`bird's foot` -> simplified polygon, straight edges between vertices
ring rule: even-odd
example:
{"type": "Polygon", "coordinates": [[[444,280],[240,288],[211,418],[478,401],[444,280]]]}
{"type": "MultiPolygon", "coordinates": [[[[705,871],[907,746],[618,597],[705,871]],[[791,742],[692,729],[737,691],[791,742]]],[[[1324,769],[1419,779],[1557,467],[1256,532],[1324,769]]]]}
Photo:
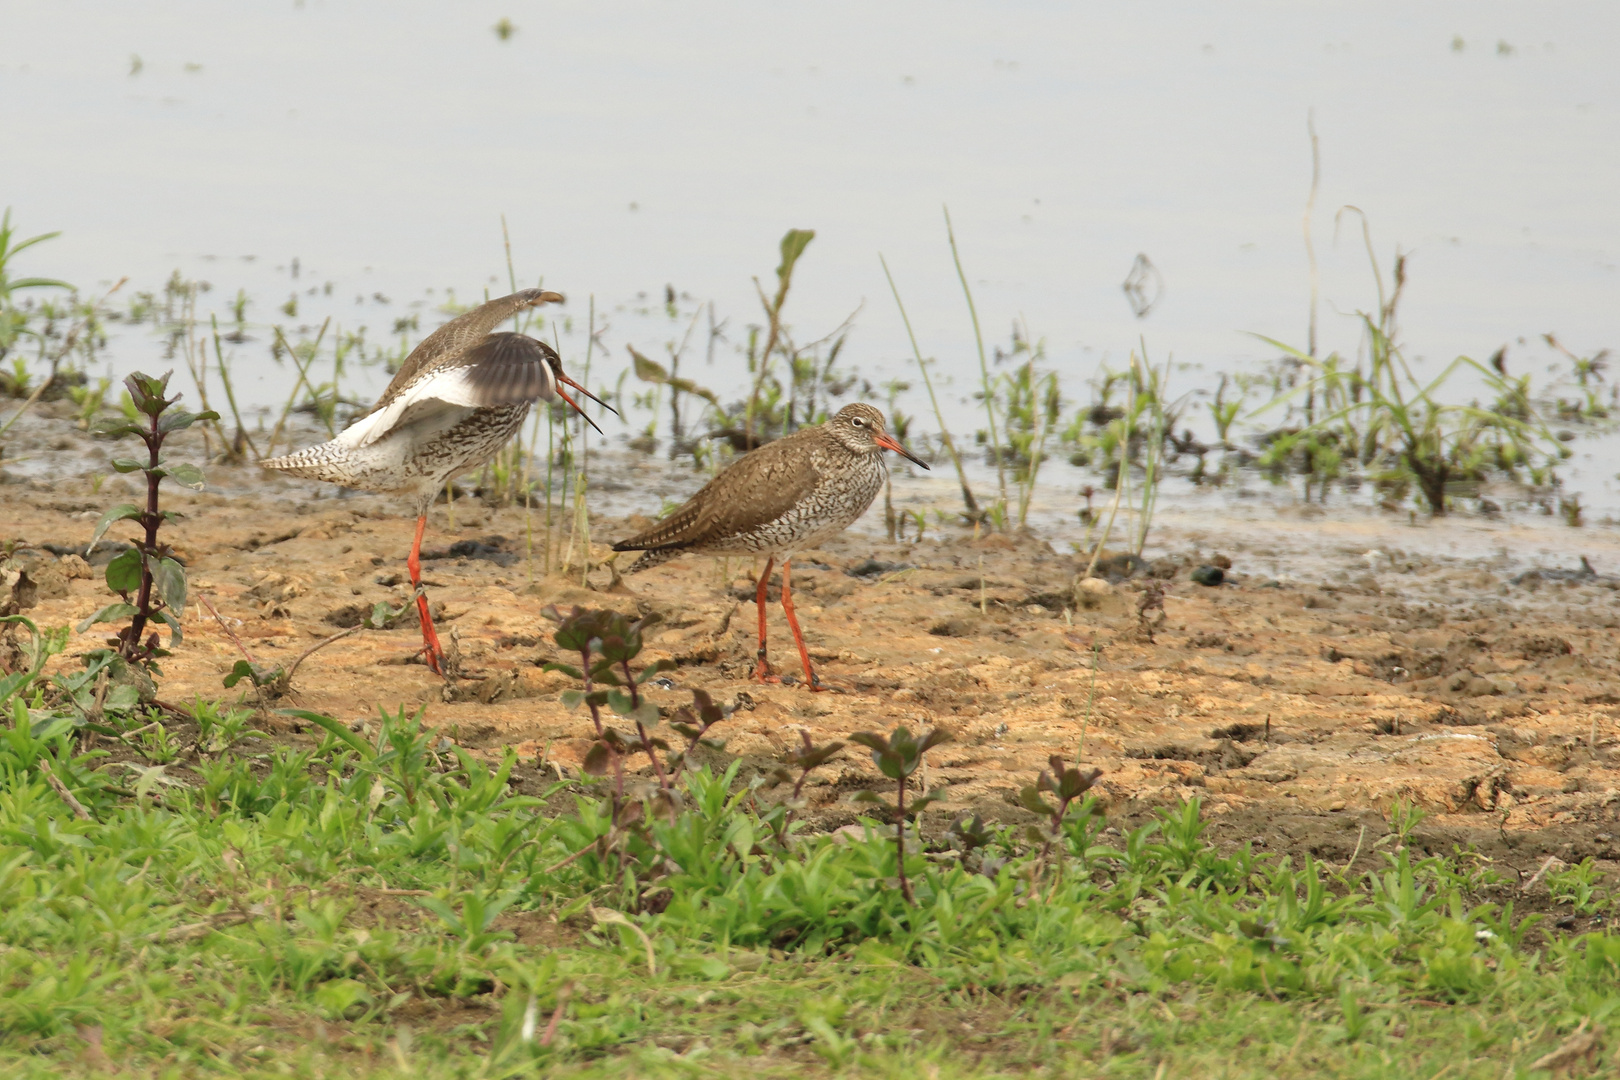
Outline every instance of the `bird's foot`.
{"type": "Polygon", "coordinates": [[[422,656],[426,664],[434,674],[443,677],[445,673],[446,664],[443,652],[438,646],[437,642],[425,642],[423,647],[418,654],[422,656]]]}
{"type": "Polygon", "coordinates": [[[811,692],[818,692],[843,693],[847,692],[846,688],[832,683],[823,682],[818,673],[812,671],[808,678],[806,685],[811,692]]]}

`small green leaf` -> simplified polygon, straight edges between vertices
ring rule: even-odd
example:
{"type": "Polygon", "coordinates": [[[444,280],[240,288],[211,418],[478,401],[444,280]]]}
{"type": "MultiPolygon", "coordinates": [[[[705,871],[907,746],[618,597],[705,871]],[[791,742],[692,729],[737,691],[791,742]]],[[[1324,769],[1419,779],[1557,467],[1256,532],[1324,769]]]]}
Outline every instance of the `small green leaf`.
{"type": "Polygon", "coordinates": [[[142,578],[142,560],[139,550],[132,548],[120,553],[111,560],[105,569],[105,579],[109,589],[120,594],[129,594],[139,589],[142,578]]]}
{"type": "Polygon", "coordinates": [[[283,676],[283,669],[279,666],[269,666],[252,663],[246,660],[238,660],[223,681],[225,688],[232,688],[243,678],[248,678],[255,687],[271,686],[279,681],[283,676]]]}
{"type": "Polygon", "coordinates": [[[94,424],[90,430],[91,434],[111,438],[118,438],[131,434],[142,434],[143,430],[138,426],[121,420],[108,417],[94,424]]]}
{"type": "Polygon", "coordinates": [[[638,685],[644,684],[664,672],[676,669],[678,665],[671,658],[661,658],[645,669],[635,678],[638,685]]]}
{"type": "Polygon", "coordinates": [[[542,671],[548,672],[553,671],[560,672],[573,678],[583,680],[583,675],[579,669],[570,665],[556,662],[548,662],[542,666],[542,671]]]}
{"type": "Polygon", "coordinates": [[[217,413],[210,411],[195,414],[182,410],[165,413],[159,420],[158,429],[160,433],[168,433],[187,428],[199,421],[219,419],[217,413]]]}
{"type": "Polygon", "coordinates": [[[650,701],[644,700],[631,712],[630,716],[637,721],[645,728],[650,730],[658,724],[660,717],[657,705],[650,701]]]}
{"type": "Polygon", "coordinates": [[[120,602],[105,606],[78,624],[76,628],[77,632],[84,633],[93,625],[106,622],[115,622],[131,617],[137,613],[137,609],[131,604],[120,602]]]}
{"type": "Polygon", "coordinates": [[[573,710],[585,701],[585,695],[583,691],[577,690],[566,690],[561,693],[560,698],[562,704],[568,709],[573,710]]]}
{"type": "Polygon", "coordinates": [[[795,264],[815,235],[814,230],[791,229],[783,236],[780,246],[782,261],[776,271],[779,280],[781,293],[785,293],[795,264]]]}
{"type": "Polygon", "coordinates": [[[362,621],[362,625],[369,629],[388,629],[406,609],[407,605],[393,607],[385,602],[379,602],[374,605],[372,610],[362,621]]]}
{"type": "Polygon", "coordinates": [[[631,717],[634,713],[634,706],[630,695],[621,690],[615,689],[608,692],[607,703],[614,713],[626,717],[631,717]]]}
{"type": "MultiPolygon", "coordinates": [[[[714,703],[710,695],[705,690],[697,689],[692,691],[693,697],[693,704],[697,708],[699,717],[705,724],[712,725],[718,723],[724,719],[724,713],[720,706],[714,703]]],[[[841,748],[842,743],[835,743],[834,748],[841,748]]]]}
{"type": "Polygon", "coordinates": [[[283,714],[298,717],[316,725],[328,732],[331,736],[351,748],[365,761],[372,761],[376,756],[376,749],[353,732],[345,725],[330,717],[307,710],[293,709],[278,710],[283,714]]]}
{"type": "Polygon", "coordinates": [[[633,362],[634,374],[639,380],[658,384],[666,384],[669,380],[669,372],[661,365],[640,353],[632,347],[629,349],[633,362]]]}
{"type": "Polygon", "coordinates": [[[172,611],[177,613],[183,611],[187,597],[187,586],[184,568],[174,559],[165,557],[159,560],[154,572],[154,583],[166,606],[172,611]]]}
{"type": "Polygon", "coordinates": [[[142,509],[132,504],[123,504],[107,510],[99,521],[93,533],[91,541],[92,545],[99,540],[115,521],[139,518],[142,514],[142,509]]]}
{"type": "Polygon", "coordinates": [[[140,470],[145,467],[145,463],[133,459],[123,458],[116,458],[111,460],[111,464],[115,471],[121,473],[128,473],[140,470]]]}
{"type": "Polygon", "coordinates": [[[602,776],[607,772],[613,753],[612,749],[602,742],[598,740],[590,746],[582,762],[582,770],[587,774],[595,776],[602,776]]]}
{"type": "Polygon", "coordinates": [[[203,472],[198,466],[188,463],[182,463],[168,468],[168,477],[178,483],[200,491],[205,485],[205,478],[203,472]]]}
{"type": "Polygon", "coordinates": [[[154,613],[154,618],[168,626],[170,630],[169,648],[173,648],[182,643],[183,637],[179,618],[172,612],[164,610],[154,613]]]}
{"type": "Polygon", "coordinates": [[[1052,807],[1043,799],[1035,787],[1027,786],[1020,791],[1019,802],[1022,807],[1034,813],[1044,815],[1050,815],[1054,812],[1052,807]]]}

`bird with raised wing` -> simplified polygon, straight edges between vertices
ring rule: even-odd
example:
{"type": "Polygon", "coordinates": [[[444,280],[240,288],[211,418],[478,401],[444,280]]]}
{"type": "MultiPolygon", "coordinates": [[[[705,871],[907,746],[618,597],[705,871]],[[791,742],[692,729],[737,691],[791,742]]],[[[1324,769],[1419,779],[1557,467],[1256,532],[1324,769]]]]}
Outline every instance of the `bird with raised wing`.
{"type": "Polygon", "coordinates": [[[755,678],[774,682],[766,654],[766,610],[767,588],[773,562],[780,556],[782,572],[781,602],[811,690],[823,689],[813,668],[792,603],[791,560],[795,552],[815,548],[847,528],[868,509],[888,476],[883,451],[894,451],[925,469],[930,468],[887,432],[884,414],[872,406],[858,403],[846,406],[823,424],[804,428],[752,451],[730,465],[681,506],[653,526],[613,546],[616,551],[639,550],[645,552],[629,569],[632,574],[688,552],[711,554],[767,554],[767,562],[757,584],[759,640],[755,678]]]}
{"type": "Polygon", "coordinates": [[[264,467],[361,490],[408,493],[414,497],[417,516],[415,535],[407,564],[420,617],[426,663],[436,674],[444,674],[444,656],[431,619],[420,573],[420,555],[428,510],[450,478],[488,463],[522,425],[534,401],[563,400],[596,428],[579,403],[562,388],[568,387],[610,409],[583,386],[565,375],[557,351],[543,342],[515,332],[496,332],[497,326],[525,309],[564,300],[559,293],[530,289],[486,302],[439,327],[413,350],[374,406],[330,441],[260,463],[264,467]]]}

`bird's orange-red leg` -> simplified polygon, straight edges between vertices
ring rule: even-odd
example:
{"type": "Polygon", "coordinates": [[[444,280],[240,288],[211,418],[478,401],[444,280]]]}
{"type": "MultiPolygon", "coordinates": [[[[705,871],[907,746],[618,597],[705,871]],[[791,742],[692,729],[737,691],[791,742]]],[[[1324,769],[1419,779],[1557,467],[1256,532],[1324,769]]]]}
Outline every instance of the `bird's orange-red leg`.
{"type": "Polygon", "coordinates": [[[435,674],[443,675],[443,653],[430,614],[420,574],[420,551],[427,520],[426,514],[421,514],[418,519],[413,544],[407,564],[417,603],[424,643],[423,653],[427,664],[435,674]]]}
{"type": "Polygon", "coordinates": [[[784,561],[782,568],[783,582],[781,592],[781,602],[798,650],[808,686],[813,691],[819,691],[823,689],[811,663],[795,612],[792,601],[790,574],[791,558],[784,561]]]}
{"type": "Polygon", "coordinates": [[[758,578],[756,597],[759,625],[759,643],[757,653],[757,664],[753,677],[762,682],[774,680],[767,658],[767,621],[766,617],[768,582],[774,562],[774,555],[768,557],[763,573],[758,578]]]}

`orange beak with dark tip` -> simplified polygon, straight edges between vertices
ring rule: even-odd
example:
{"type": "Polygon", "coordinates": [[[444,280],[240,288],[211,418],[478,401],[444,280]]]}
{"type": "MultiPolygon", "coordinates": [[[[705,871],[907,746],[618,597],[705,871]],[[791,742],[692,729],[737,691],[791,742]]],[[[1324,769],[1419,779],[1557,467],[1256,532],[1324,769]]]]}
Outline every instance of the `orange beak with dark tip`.
{"type": "Polygon", "coordinates": [[[590,392],[583,386],[559,371],[554,371],[557,395],[566,403],[600,434],[605,434],[599,426],[592,420],[581,406],[562,389],[563,385],[569,386],[581,394],[617,415],[617,411],[590,392]]]}
{"type": "Polygon", "coordinates": [[[571,398],[559,387],[556,392],[561,399],[574,409],[576,413],[582,417],[593,429],[597,430],[599,434],[605,434],[602,430],[588,415],[580,406],[578,403],[571,398]]]}
{"type": "Polygon", "coordinates": [[[617,415],[617,410],[593,394],[585,387],[558,371],[556,377],[558,382],[574,389],[587,398],[593,401],[617,415]]]}
{"type": "Polygon", "coordinates": [[[897,440],[885,433],[875,433],[872,437],[874,442],[881,448],[895,452],[926,470],[931,470],[929,465],[910,452],[897,440]]]}

